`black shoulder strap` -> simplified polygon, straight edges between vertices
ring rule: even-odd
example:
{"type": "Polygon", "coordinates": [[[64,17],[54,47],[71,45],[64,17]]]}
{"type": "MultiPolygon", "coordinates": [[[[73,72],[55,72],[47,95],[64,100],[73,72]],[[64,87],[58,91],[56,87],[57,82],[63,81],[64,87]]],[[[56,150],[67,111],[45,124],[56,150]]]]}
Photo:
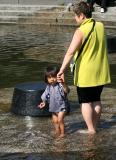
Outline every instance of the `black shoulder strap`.
{"type": "Polygon", "coordinates": [[[94,28],[95,24],[95,20],[93,18],[92,22],[93,20],[93,25],[91,30],[88,35],[85,39],[85,40],[81,47],[77,56],[75,60],[75,64],[80,55],[88,39],[94,28]]]}

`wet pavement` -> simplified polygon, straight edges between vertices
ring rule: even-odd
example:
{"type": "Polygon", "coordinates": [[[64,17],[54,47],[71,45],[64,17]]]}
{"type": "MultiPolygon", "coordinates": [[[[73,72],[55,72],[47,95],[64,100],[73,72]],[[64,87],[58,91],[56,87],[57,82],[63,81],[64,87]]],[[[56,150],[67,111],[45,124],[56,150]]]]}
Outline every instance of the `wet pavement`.
{"type": "Polygon", "coordinates": [[[26,159],[30,158],[31,159],[38,159],[38,160],[42,159],[51,160],[55,158],[63,160],[68,158],[70,160],[75,159],[73,160],[79,159],[79,160],[83,159],[104,160],[114,160],[116,156],[115,150],[116,148],[116,109],[115,105],[116,93],[116,89],[105,88],[103,94],[102,93],[103,111],[100,123],[98,127],[98,131],[96,135],[92,136],[92,135],[81,134],[77,133],[78,129],[82,129],[86,128],[85,124],[84,124],[78,103],[76,100],[76,93],[74,87],[69,86],[71,87],[71,92],[69,98],[71,102],[71,113],[65,117],[65,121],[66,131],[66,135],[63,139],[54,138],[53,133],[53,128],[51,120],[51,117],[35,117],[23,116],[15,115],[9,112],[9,105],[1,105],[0,116],[0,160],[26,159]]]}
{"type": "Polygon", "coordinates": [[[1,118],[2,126],[0,130],[0,150],[1,154],[0,155],[0,159],[5,158],[9,159],[8,157],[14,158],[14,154],[20,157],[21,155],[38,154],[41,158],[42,154],[46,160],[48,158],[47,153],[51,160],[55,154],[57,155],[61,155],[67,153],[69,154],[66,157],[70,155],[70,159],[72,160],[73,158],[72,153],[74,153],[74,157],[79,156],[79,154],[82,154],[81,158],[86,158],[84,159],[91,158],[97,159],[102,158],[99,160],[110,159],[112,160],[115,159],[116,136],[115,131],[116,127],[115,122],[116,118],[114,115],[107,113],[103,114],[101,120],[101,124],[98,129],[98,133],[94,136],[84,135],[77,133],[78,128],[84,128],[85,126],[81,117],[80,113],[72,113],[66,117],[65,121],[66,127],[66,137],[62,139],[54,138],[52,135],[53,128],[51,123],[51,119],[49,118],[37,118],[39,117],[34,118],[26,116],[27,117],[16,116],[9,113],[5,114],[1,114],[1,118]]]}

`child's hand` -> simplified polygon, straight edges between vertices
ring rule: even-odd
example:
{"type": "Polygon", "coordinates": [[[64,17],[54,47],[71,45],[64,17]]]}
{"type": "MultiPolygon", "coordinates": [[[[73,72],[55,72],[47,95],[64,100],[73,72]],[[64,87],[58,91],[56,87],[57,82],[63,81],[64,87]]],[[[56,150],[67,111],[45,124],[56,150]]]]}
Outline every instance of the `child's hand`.
{"type": "Polygon", "coordinates": [[[62,76],[57,76],[57,82],[62,83],[64,83],[64,74],[60,75],[62,76]]]}
{"type": "Polygon", "coordinates": [[[40,109],[45,107],[45,102],[41,102],[38,106],[40,109]]]}

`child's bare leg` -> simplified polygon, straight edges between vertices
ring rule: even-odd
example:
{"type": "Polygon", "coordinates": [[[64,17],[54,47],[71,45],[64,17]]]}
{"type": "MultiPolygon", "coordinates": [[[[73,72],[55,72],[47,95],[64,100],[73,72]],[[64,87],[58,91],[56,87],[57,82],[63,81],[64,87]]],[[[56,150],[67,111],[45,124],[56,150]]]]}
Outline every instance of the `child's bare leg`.
{"type": "Polygon", "coordinates": [[[52,115],[52,119],[55,129],[55,133],[56,135],[60,135],[60,129],[58,121],[58,115],[54,113],[52,115]]]}
{"type": "Polygon", "coordinates": [[[64,137],[65,133],[64,120],[65,112],[59,112],[58,115],[58,121],[60,129],[60,137],[64,137]]]}

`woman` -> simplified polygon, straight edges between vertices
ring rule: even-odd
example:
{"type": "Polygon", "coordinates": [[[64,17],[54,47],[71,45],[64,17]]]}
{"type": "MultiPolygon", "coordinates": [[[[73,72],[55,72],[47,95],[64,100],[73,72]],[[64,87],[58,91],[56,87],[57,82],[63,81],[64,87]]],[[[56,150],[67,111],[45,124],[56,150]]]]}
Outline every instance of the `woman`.
{"type": "MultiPolygon", "coordinates": [[[[102,23],[100,22],[96,22],[93,31],[89,37],[81,53],[76,62],[74,74],[74,84],[77,88],[77,92],[79,101],[81,108],[82,114],[87,126],[88,130],[86,131],[79,131],[82,133],[88,133],[92,134],[96,133],[96,127],[97,123],[100,118],[102,106],[101,103],[100,96],[104,85],[109,83],[111,82],[110,77],[109,65],[108,63],[107,50],[105,34],[104,27],[102,23]]],[[[58,81],[63,76],[64,72],[74,56],[74,59],[78,54],[81,47],[84,42],[85,39],[89,33],[93,25],[93,20],[91,17],[91,10],[89,6],[86,2],[80,2],[79,4],[75,4],[74,6],[74,10],[76,22],[81,26],[75,31],[72,41],[64,58],[62,65],[58,74],[57,75],[58,81]]]]}

